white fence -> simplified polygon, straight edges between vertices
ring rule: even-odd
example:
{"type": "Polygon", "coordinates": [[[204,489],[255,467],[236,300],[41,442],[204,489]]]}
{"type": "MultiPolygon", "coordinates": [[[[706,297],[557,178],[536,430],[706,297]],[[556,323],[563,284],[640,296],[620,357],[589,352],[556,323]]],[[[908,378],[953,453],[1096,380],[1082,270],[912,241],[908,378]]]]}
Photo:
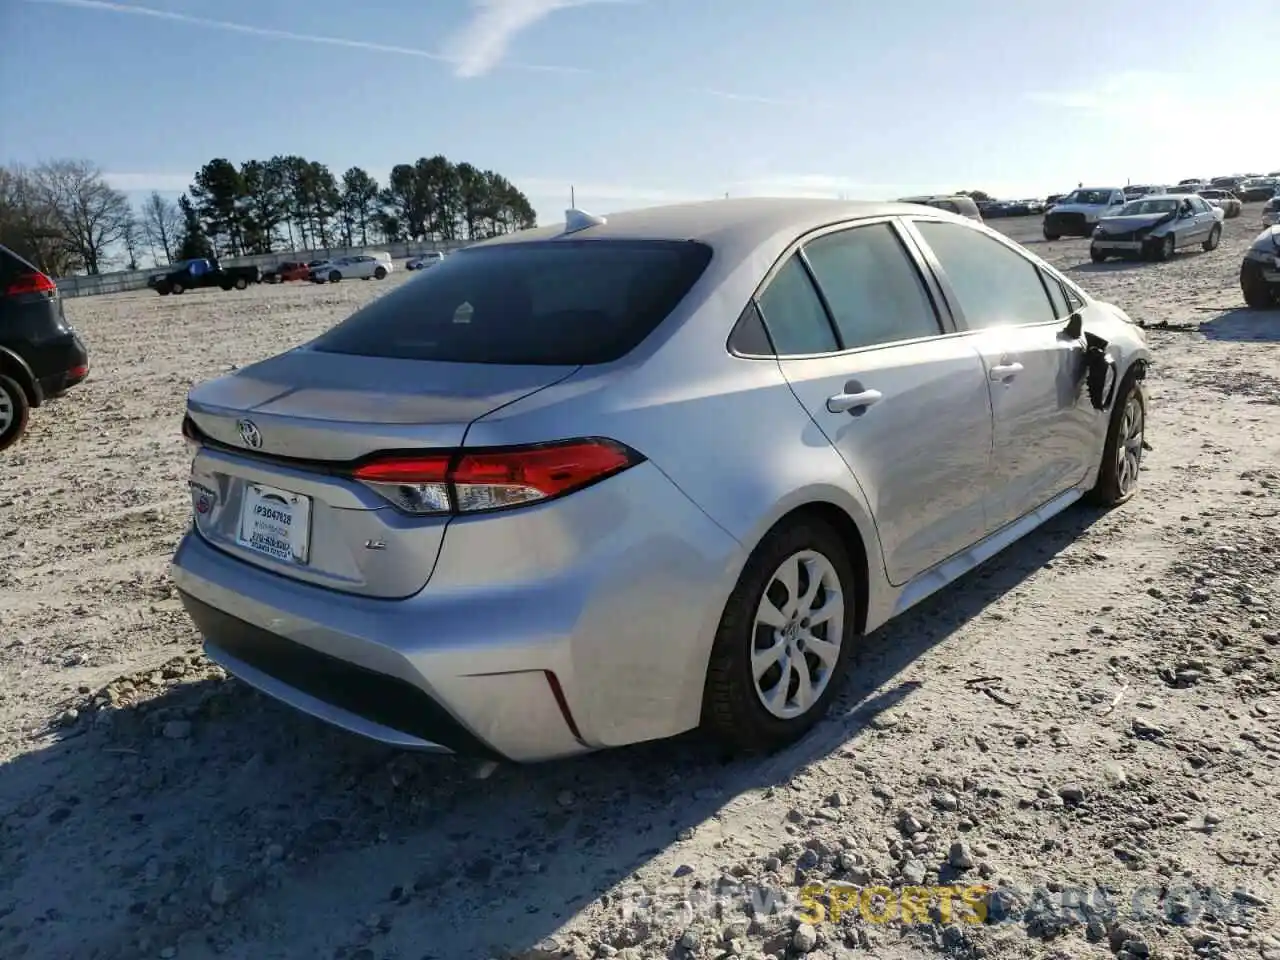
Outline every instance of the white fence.
{"type": "MultiPolygon", "coordinates": [[[[221,263],[227,266],[245,266],[256,265],[266,269],[287,261],[308,261],[377,252],[386,252],[394,259],[405,259],[438,250],[448,252],[468,245],[467,241],[441,242],[430,241],[414,242],[410,241],[349,248],[333,248],[283,252],[222,259],[221,263]]],[[[128,292],[146,289],[148,277],[169,271],[169,267],[159,266],[147,270],[124,271],[88,276],[71,276],[57,279],[59,293],[65,297],[77,297],[128,292]]]]}

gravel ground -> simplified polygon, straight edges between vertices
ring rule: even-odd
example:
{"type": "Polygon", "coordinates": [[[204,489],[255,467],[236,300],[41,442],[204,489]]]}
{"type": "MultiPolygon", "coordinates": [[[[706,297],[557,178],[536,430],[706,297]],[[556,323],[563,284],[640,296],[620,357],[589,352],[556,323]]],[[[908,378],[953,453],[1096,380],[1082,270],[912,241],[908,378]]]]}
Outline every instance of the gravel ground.
{"type": "Polygon", "coordinates": [[[308,338],[399,281],[276,287],[160,298],[147,294],[69,300],[67,309],[92,349],[92,379],[35,415],[29,438],[4,456],[0,488],[0,957],[280,958],[693,957],[895,957],[1280,957],[1280,317],[1241,310],[1237,266],[1260,218],[1250,205],[1213,254],[1186,253],[1165,264],[1090,265],[1085,241],[1040,242],[1034,220],[1003,228],[1153,329],[1148,457],[1140,496],[1109,515],[1074,509],[869,639],[834,716],[798,747],[766,759],[726,761],[693,737],[532,768],[480,768],[445,758],[398,754],[329,729],[253,693],[204,660],[164,569],[189,516],[180,417],[187,387],[308,338]]]}

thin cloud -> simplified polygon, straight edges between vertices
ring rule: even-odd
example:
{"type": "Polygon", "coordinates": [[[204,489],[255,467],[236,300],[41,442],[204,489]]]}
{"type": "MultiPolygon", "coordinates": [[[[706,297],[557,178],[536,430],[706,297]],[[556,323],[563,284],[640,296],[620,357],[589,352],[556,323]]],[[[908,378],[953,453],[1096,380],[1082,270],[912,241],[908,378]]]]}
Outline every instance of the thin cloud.
{"type": "Polygon", "coordinates": [[[133,193],[156,191],[163,193],[180,193],[186,191],[193,181],[193,175],[161,172],[105,172],[103,177],[109,185],[118,190],[133,193]]]}
{"type": "MultiPolygon", "coordinates": [[[[530,72],[572,75],[598,74],[595,70],[576,66],[519,62],[504,59],[510,43],[516,34],[556,10],[595,4],[633,4],[640,0],[473,0],[481,9],[465,29],[449,43],[453,52],[444,53],[420,48],[326,35],[296,32],[175,12],[109,0],[23,0],[31,4],[72,8],[148,18],[250,36],[404,56],[453,65],[455,75],[461,78],[477,77],[497,67],[530,72]]],[[[689,91],[721,99],[775,106],[798,106],[798,101],[695,87],[689,91]]]]}
{"type": "MultiPolygon", "coordinates": [[[[29,3],[76,8],[145,17],[241,34],[288,41],[331,46],[412,57],[450,64],[460,63],[456,57],[419,48],[339,37],[282,30],[186,14],[106,0],[25,0],[29,3]]],[[[508,63],[510,68],[540,72],[571,73],[587,72],[577,68],[534,64],[508,63]]]]}
{"type": "Polygon", "coordinates": [[[454,51],[455,75],[461,78],[477,77],[488,73],[502,62],[514,38],[520,33],[559,10],[588,5],[629,3],[633,0],[471,0],[476,14],[446,45],[454,51]]]}

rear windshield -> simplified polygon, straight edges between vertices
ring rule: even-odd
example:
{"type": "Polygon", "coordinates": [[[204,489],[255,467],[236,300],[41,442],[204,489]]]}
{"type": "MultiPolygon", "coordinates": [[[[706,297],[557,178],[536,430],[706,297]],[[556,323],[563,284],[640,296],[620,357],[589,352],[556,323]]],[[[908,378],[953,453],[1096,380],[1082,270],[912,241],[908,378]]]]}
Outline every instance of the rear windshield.
{"type": "Polygon", "coordinates": [[[309,348],[325,352],[390,358],[477,363],[552,365],[598,364],[618,359],[634,348],[671,312],[705,270],[713,252],[704,244],[685,241],[558,240],[497,245],[463,250],[369,304],[312,342],[309,348]]]}

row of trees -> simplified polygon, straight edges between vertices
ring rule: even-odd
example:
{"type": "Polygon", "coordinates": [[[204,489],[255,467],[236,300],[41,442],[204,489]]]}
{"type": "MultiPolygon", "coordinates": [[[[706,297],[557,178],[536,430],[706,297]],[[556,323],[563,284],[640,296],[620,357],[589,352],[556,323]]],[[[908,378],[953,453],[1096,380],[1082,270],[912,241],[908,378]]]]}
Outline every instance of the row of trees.
{"type": "Polygon", "coordinates": [[[352,167],[338,178],[326,165],[297,156],[278,156],[265,161],[251,160],[237,166],[225,158],[214,159],[197,171],[190,189],[175,202],[154,191],[135,209],[125,194],[111,186],[94,164],[80,160],[51,161],[32,168],[0,166],[0,241],[56,276],[83,271],[94,275],[117,263],[134,270],[147,252],[159,264],[198,257],[244,255],[412,240],[476,240],[536,225],[536,216],[526,196],[501,174],[437,156],[395,166],[385,187],[361,167],[352,167]]]}

